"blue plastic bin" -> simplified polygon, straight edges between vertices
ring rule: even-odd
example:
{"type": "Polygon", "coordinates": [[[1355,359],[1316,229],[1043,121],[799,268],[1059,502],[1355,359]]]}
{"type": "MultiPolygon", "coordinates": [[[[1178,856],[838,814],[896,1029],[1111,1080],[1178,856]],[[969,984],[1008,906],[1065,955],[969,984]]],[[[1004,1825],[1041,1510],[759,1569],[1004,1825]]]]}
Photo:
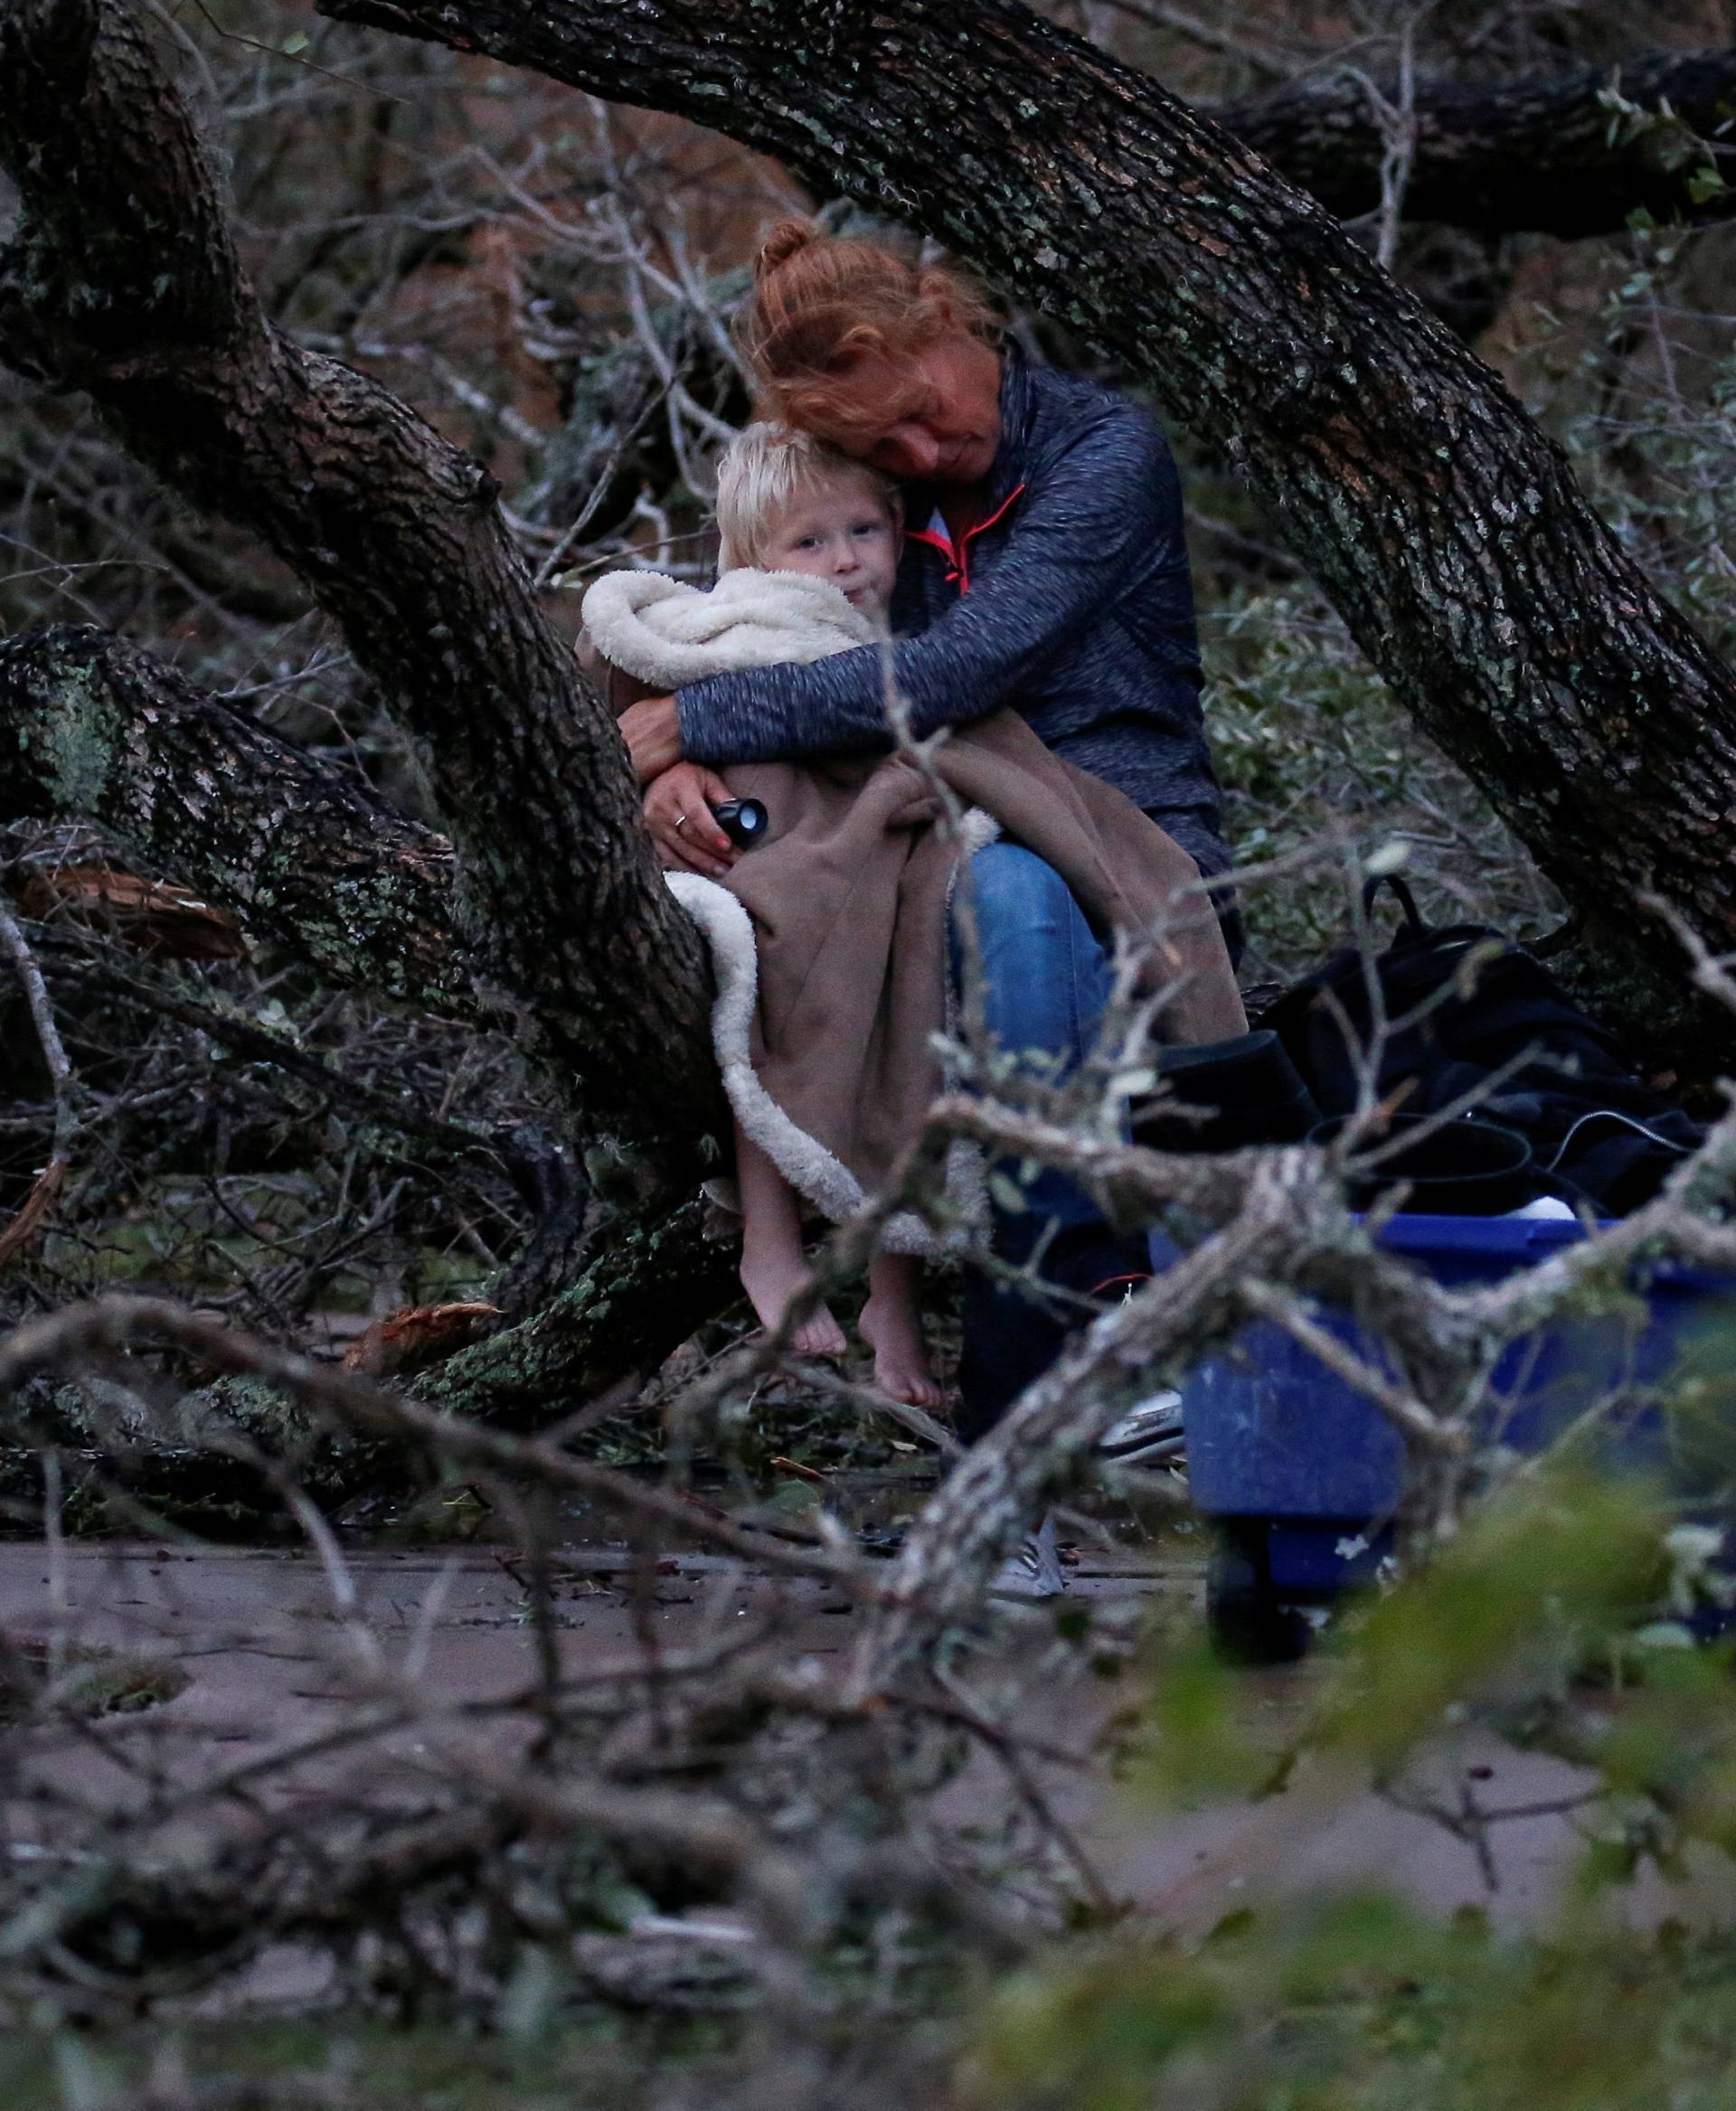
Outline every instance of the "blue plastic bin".
{"type": "MultiPolygon", "coordinates": [[[[1307,1621],[1289,1608],[1328,1606],[1345,1588],[1370,1579],[1391,1547],[1390,1522],[1401,1499],[1405,1457],[1402,1443],[1378,1409],[1272,1323],[1255,1323],[1191,1377],[1182,1397],[1193,1502],[1222,1527],[1212,1581],[1212,1622],[1233,1645],[1240,1621],[1244,1655],[1297,1655],[1307,1639],[1307,1621]]],[[[1564,1319],[1512,1344],[1496,1369],[1490,1394],[1490,1433],[1519,1451],[1537,1451],[1619,1382],[1647,1387],[1667,1380],[1690,1334],[1703,1326],[1720,1301],[1736,1298],[1736,1282],[1663,1261],[1636,1270],[1627,1308],[1591,1318],[1564,1319]]],[[[1497,1280],[1548,1258],[1585,1235],[1569,1220],[1398,1215],[1380,1233],[1381,1246],[1449,1286],[1497,1280]]],[[[1637,1467],[1665,1471],[1691,1494],[1665,1417],[1646,1410],[1623,1417],[1608,1439],[1637,1467]]],[[[1321,1311],[1320,1323],[1362,1356],[1376,1354],[1348,1314],[1321,1311]]],[[[1152,1239],[1154,1268],[1166,1267],[1175,1250],[1160,1233],[1152,1239]]]]}

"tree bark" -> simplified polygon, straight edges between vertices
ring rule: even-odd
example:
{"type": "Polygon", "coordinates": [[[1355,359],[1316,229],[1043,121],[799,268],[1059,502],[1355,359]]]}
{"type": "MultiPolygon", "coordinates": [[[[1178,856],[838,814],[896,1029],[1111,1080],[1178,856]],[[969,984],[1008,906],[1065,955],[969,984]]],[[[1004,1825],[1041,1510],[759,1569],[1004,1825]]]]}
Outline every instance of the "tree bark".
{"type": "MultiPolygon", "coordinates": [[[[1736,49],[1652,54],[1618,69],[1590,67],[1564,73],[1495,83],[1431,80],[1419,83],[1413,96],[1414,147],[1402,207],[1405,219],[1436,221],[1486,234],[1533,231],[1573,238],[1619,231],[1639,210],[1663,220],[1730,217],[1731,199],[1722,192],[1696,200],[1691,179],[1707,168],[1736,180],[1736,148],[1716,137],[1736,100],[1736,49]],[[1606,98],[1612,88],[1655,123],[1624,121],[1606,98]]],[[[1354,71],[1340,70],[1213,108],[1214,121],[1343,221],[1377,209],[1386,144],[1368,84],[1354,71]]],[[[1396,107],[1401,91],[1389,81],[1380,90],[1396,107]]]]}
{"type": "MultiPolygon", "coordinates": [[[[1731,217],[1731,192],[1695,198],[1692,179],[1707,170],[1736,181],[1736,147],[1717,137],[1736,99],[1736,49],[1651,54],[1620,68],[1591,67],[1504,81],[1425,80],[1415,87],[1410,115],[1415,131],[1400,217],[1486,238],[1469,295],[1419,283],[1414,268],[1400,275],[1460,336],[1472,339],[1491,322],[1511,273],[1495,267],[1497,236],[1537,231],[1571,239],[1620,231],[1636,212],[1691,221],[1731,217]],[[1607,100],[1611,88],[1652,122],[1624,120],[1607,100]]],[[[594,533],[616,527],[647,476],[654,487],[678,480],[672,448],[656,415],[666,391],[656,362],[637,338],[627,338],[581,376],[537,486],[524,503],[530,518],[556,528],[588,511],[594,533]]],[[[1207,115],[1340,220],[1350,221],[1379,208],[1387,145],[1367,78],[1347,67],[1208,108],[1207,115]]],[[[690,381],[695,368],[709,380],[716,349],[683,307],[653,311],[666,363],[690,381]]],[[[715,282],[717,309],[728,315],[748,289],[749,275],[738,270],[715,282]]],[[[1390,108],[1402,105],[1401,85],[1389,80],[1373,84],[1390,108]]]]}
{"type": "Polygon", "coordinates": [[[447,838],[398,815],[356,783],[321,768],[299,749],[203,693],[171,666],[93,627],[55,627],[0,640],[0,821],[80,815],[99,824],[132,850],[238,912],[250,934],[280,947],[340,985],[363,986],[461,1017],[479,1015],[484,1003],[467,975],[454,930],[453,853],[447,838]]]}
{"type": "Polygon", "coordinates": [[[416,1397],[435,1407],[450,1409],[496,1427],[530,1431],[576,1409],[630,1372],[648,1375],[681,1343],[740,1295],[733,1246],[703,1236],[704,1204],[693,1198],[665,1212],[612,1217],[591,1241],[586,1265],[546,1305],[519,1324],[466,1348],[412,1381],[416,1397]]]}
{"type": "MultiPolygon", "coordinates": [[[[454,862],[449,843],[203,693],[152,655],[91,627],[56,627],[0,641],[0,821],[76,813],[98,822],[133,850],[239,910],[250,938],[265,939],[339,985],[365,988],[447,1014],[490,1024],[491,990],[466,970],[467,952],[453,929],[454,862]]],[[[525,1428],[604,1390],[632,1371],[648,1371],[740,1292],[729,1249],[702,1237],[700,1204],[683,1198],[615,1211],[581,1239],[578,1226],[587,1184],[572,1172],[557,1179],[564,1156],[546,1137],[502,1136],[495,1145],[519,1178],[534,1220],[531,1239],[497,1296],[519,1318],[417,1383],[425,1396],[486,1419],[525,1428]]],[[[137,1488],[178,1504],[190,1499],[175,1457],[142,1464],[137,1488]]],[[[251,1051],[275,1060],[269,1036],[255,1035],[251,1051]]],[[[243,1032],[215,1018],[201,1023],[218,1034],[243,1032]]],[[[354,1492],[337,1469],[326,1494],[354,1492]]]]}
{"type": "Polygon", "coordinates": [[[616,100],[676,112],[784,160],[824,195],[843,191],[943,240],[1022,299],[1052,311],[1149,384],[1165,407],[1240,465],[1267,514],[1336,604],[1363,648],[1428,731],[1472,775],[1566,894],[1600,921],[1641,991],[1625,1023],[1644,1036],[1677,950],[1635,905],[1651,889],[1722,948],[1736,938],[1736,681],[1628,557],[1582,497],[1565,459],[1501,384],[1310,199],[1152,81],[1009,0],[901,0],[898,8],[795,0],[773,9],[750,0],[577,0],[536,9],[514,0],[322,0],[322,12],[488,54],[616,100]]]}
{"type": "MultiPolygon", "coordinates": [[[[626,1377],[653,1372],[665,1357],[740,1294],[732,1247],[703,1236],[703,1204],[693,1198],[667,1210],[618,1213],[599,1226],[560,1292],[536,1312],[404,1381],[399,1389],[429,1408],[490,1428],[530,1434],[583,1407],[626,1377]]],[[[5,1417],[0,1452],[0,1511],[40,1514],[42,1445],[52,1442],[83,1501],[79,1508],[99,1531],[116,1520],[99,1497],[110,1490],[167,1520],[230,1535],[250,1535],[281,1523],[281,1497],[250,1460],[199,1439],[202,1429],[239,1437],[269,1458],[292,1460],[297,1481],[328,1513],[358,1497],[413,1485],[410,1447],[392,1437],[330,1437],[299,1403],[252,1381],[222,1377],[182,1399],[175,1413],[188,1435],[179,1443],[134,1437],[117,1445],[71,1398],[45,1382],[5,1417]]]]}
{"type": "Polygon", "coordinates": [[[494,479],[368,377],[290,344],[269,323],[238,264],[210,164],[137,17],[118,0],[5,0],[0,5],[0,156],[21,193],[19,231],[0,259],[0,357],[53,387],[85,389],[125,447],[182,495],[255,531],[300,574],[416,741],[457,850],[457,919],[532,1045],[595,1128],[614,1127],[663,1154],[711,1122],[716,1104],[700,940],[660,882],[614,723],[580,679],[571,651],[542,616],[497,509],[494,479]]]}

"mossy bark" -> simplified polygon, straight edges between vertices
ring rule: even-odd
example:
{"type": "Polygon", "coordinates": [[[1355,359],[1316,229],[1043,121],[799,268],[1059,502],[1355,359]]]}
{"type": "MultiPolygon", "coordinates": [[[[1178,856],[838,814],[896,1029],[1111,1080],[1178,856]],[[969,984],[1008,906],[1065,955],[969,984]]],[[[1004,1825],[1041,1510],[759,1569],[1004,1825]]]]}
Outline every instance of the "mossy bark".
{"type": "Polygon", "coordinates": [[[584,1269],[526,1320],[466,1348],[413,1382],[418,1398],[503,1428],[530,1430],[574,1409],[632,1371],[648,1374],[682,1342],[740,1295],[733,1246],[703,1236],[703,1204],[693,1199],[664,1213],[617,1216],[599,1230],[584,1269]]]}
{"type": "MultiPolygon", "coordinates": [[[[117,1438],[73,1388],[31,1381],[0,1414],[0,1523],[9,1513],[25,1531],[35,1530],[42,1498],[42,1446],[54,1446],[66,1480],[68,1529],[93,1532],[136,1529],[137,1505],[165,1522],[198,1526],[219,1536],[250,1536],[283,1526],[282,1492],[234,1444],[291,1471],[297,1483],[328,1510],[380,1490],[401,1497],[418,1479],[414,1448],[400,1441],[326,1434],[307,1409],[259,1379],[223,1377],[183,1396],[160,1427],[117,1438]]],[[[691,1200],[668,1210],[619,1213],[601,1225],[562,1289],[534,1313],[409,1380],[401,1388],[428,1406],[506,1431],[531,1433],[578,1409],[628,1374],[653,1372],[665,1357],[740,1294],[732,1247],[704,1238],[703,1204],[691,1200]]]]}
{"type": "Polygon", "coordinates": [[[1654,891],[1722,950],[1736,938],[1736,680],[1643,575],[1586,503],[1565,460],[1501,383],[1310,200],[1231,137],[1138,74],[1011,0],[901,0],[898,6],[806,0],[578,0],[543,10],[509,0],[321,0],[325,14],[486,53],[613,99],[680,113],[782,159],[826,195],[841,191],[929,232],[1148,381],[1165,408],[1240,466],[1278,532],[1331,596],[1363,647],[1425,729],[1474,777],[1569,898],[1595,913],[1642,966],[1674,957],[1674,945],[1636,904],[1654,891]]]}
{"type": "Polygon", "coordinates": [[[454,862],[448,839],[395,813],[355,781],[324,768],[291,744],[206,695],[167,664],[93,627],[54,627],[0,640],[0,821],[76,813],[99,824],[135,851],[239,913],[248,935],[285,949],[332,980],[465,1017],[483,1008],[454,932],[454,862]]]}
{"type": "MultiPolygon", "coordinates": [[[[0,641],[0,821],[75,810],[103,825],[135,850],[238,909],[250,938],[265,938],[331,980],[487,1024],[494,993],[468,970],[467,951],[453,931],[453,862],[450,843],[197,689],[172,667],[92,627],[58,627],[0,641]]],[[[635,1370],[649,1370],[738,1292],[731,1252],[702,1236],[700,1204],[684,1200],[614,1211],[586,1235],[579,1229],[587,1191],[564,1147],[515,1136],[500,1145],[520,1167],[536,1220],[531,1242],[497,1295],[521,1318],[420,1381],[426,1398],[521,1429],[558,1416],[635,1370]]],[[[207,1496],[217,1518],[239,1499],[221,1475],[201,1497],[188,1456],[168,1451],[137,1461],[127,1484],[177,1511],[207,1496]]],[[[320,1465],[322,1491],[340,1496],[378,1477],[378,1463],[348,1453],[320,1465]]],[[[273,1500],[239,1466],[240,1484],[273,1500]]]]}

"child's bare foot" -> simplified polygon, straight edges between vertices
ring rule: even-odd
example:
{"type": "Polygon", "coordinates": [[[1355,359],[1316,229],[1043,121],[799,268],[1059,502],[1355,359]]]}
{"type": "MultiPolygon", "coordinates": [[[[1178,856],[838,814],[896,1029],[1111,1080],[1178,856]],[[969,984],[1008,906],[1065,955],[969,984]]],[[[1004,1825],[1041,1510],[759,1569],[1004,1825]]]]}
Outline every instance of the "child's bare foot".
{"type": "Polygon", "coordinates": [[[944,1405],[945,1395],[929,1365],[918,1311],[911,1301],[875,1293],[863,1304],[858,1329],[874,1351],[873,1381],[888,1395],[907,1404],[931,1409],[944,1405]]]}
{"type": "MultiPolygon", "coordinates": [[[[781,1256],[750,1255],[745,1251],[738,1273],[756,1313],[768,1330],[775,1331],[782,1323],[790,1305],[809,1286],[810,1277],[799,1256],[790,1258],[781,1256]]],[[[827,1307],[821,1304],[804,1321],[790,1337],[789,1346],[796,1354],[823,1357],[843,1354],[847,1345],[844,1334],[827,1307]]]]}

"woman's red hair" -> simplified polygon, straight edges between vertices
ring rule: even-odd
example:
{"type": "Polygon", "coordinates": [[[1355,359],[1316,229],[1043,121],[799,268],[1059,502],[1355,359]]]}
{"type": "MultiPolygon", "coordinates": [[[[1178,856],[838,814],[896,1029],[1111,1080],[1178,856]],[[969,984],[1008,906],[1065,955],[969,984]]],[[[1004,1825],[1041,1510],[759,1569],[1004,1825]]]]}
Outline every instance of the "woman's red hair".
{"type": "MultiPolygon", "coordinates": [[[[993,344],[999,336],[1000,324],[984,289],[964,271],[948,264],[921,265],[877,242],[827,236],[812,222],[792,218],[774,226],[757,256],[754,287],[736,319],[735,337],[760,390],[759,416],[821,432],[847,430],[865,415],[850,403],[846,376],[864,357],[900,359],[947,338],[967,337],[993,344]]],[[[875,420],[888,414],[883,400],[873,408],[875,420]]]]}

